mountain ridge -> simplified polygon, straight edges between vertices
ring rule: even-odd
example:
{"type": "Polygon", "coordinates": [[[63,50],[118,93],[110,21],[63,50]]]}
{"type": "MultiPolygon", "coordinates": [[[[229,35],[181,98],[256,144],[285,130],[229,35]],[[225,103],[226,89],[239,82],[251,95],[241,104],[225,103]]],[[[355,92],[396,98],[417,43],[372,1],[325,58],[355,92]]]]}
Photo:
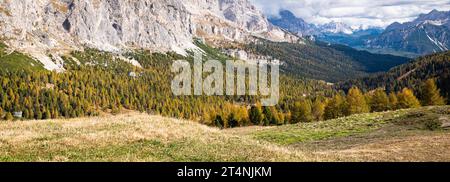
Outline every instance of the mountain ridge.
{"type": "Polygon", "coordinates": [[[312,39],[331,43],[336,44],[341,44],[349,46],[356,48],[359,48],[366,44],[366,41],[375,36],[377,36],[382,33],[383,29],[376,27],[368,27],[364,28],[361,26],[356,28],[345,24],[345,23],[333,21],[325,24],[319,25],[312,24],[305,21],[301,18],[294,15],[295,14],[288,10],[280,10],[279,16],[273,17],[269,17],[269,22],[286,30],[296,34],[300,36],[309,37],[313,37],[312,39]]]}
{"type": "Polygon", "coordinates": [[[384,29],[375,27],[359,28],[354,28],[339,22],[331,22],[327,24],[319,25],[309,24],[302,19],[296,16],[291,12],[287,10],[281,10],[278,17],[273,17],[268,20],[274,24],[292,32],[302,36],[313,36],[318,40],[331,43],[348,45],[354,48],[368,50],[375,53],[385,53],[413,57],[450,50],[450,38],[448,34],[450,31],[450,11],[442,11],[434,10],[426,14],[421,14],[414,21],[402,23],[395,22],[388,26],[384,29]]]}
{"type": "Polygon", "coordinates": [[[2,1],[0,5],[2,9],[0,13],[0,32],[5,43],[10,47],[20,52],[27,53],[44,64],[47,70],[63,70],[61,55],[74,50],[81,50],[86,47],[112,52],[118,52],[129,49],[146,49],[157,52],[165,52],[172,51],[182,54],[186,54],[185,49],[197,49],[193,42],[193,38],[201,38],[212,43],[218,44],[236,42],[243,42],[254,39],[255,37],[267,39],[272,41],[289,42],[301,41],[300,38],[271,25],[263,15],[247,0],[215,0],[211,1],[193,0],[170,0],[166,1],[150,0],[138,1],[126,0],[122,1],[114,0],[110,1],[102,0],[67,0],[61,1],[45,0],[37,1],[2,1]]]}
{"type": "Polygon", "coordinates": [[[388,26],[384,32],[379,36],[368,41],[366,45],[367,48],[382,49],[391,49],[397,51],[403,51],[415,53],[420,55],[424,55],[449,50],[450,44],[450,38],[447,33],[450,32],[450,11],[440,11],[434,10],[427,14],[422,14],[417,18],[410,22],[401,23],[396,22],[388,26]]]}

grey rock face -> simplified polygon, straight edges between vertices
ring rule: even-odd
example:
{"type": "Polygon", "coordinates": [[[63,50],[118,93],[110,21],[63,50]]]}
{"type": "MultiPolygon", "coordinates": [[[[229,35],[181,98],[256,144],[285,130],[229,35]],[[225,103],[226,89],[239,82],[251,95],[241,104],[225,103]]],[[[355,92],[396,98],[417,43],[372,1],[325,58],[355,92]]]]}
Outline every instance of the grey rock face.
{"type": "Polygon", "coordinates": [[[371,40],[367,43],[367,47],[376,48],[391,49],[401,51],[416,53],[421,55],[450,50],[450,39],[449,35],[450,29],[450,11],[442,12],[435,10],[427,14],[420,15],[416,20],[402,24],[398,23],[394,23],[387,27],[384,33],[378,37],[371,40]]]}
{"type": "Polygon", "coordinates": [[[260,12],[246,0],[113,0],[0,0],[0,28],[1,38],[11,47],[19,51],[27,53],[38,59],[45,64],[47,69],[54,70],[61,69],[61,65],[48,57],[49,53],[55,56],[68,53],[69,51],[83,49],[84,46],[112,52],[120,52],[124,50],[142,48],[157,52],[173,51],[183,54],[185,49],[196,49],[192,42],[195,37],[202,38],[215,42],[228,42],[232,41],[243,42],[255,37],[259,37],[276,41],[297,41],[297,37],[272,26],[260,12]]]}
{"type": "Polygon", "coordinates": [[[269,18],[269,21],[273,24],[302,36],[308,36],[315,35],[320,33],[318,29],[314,24],[310,24],[306,22],[302,19],[297,17],[291,12],[287,10],[283,10],[279,12],[279,17],[273,17],[269,18]]]}

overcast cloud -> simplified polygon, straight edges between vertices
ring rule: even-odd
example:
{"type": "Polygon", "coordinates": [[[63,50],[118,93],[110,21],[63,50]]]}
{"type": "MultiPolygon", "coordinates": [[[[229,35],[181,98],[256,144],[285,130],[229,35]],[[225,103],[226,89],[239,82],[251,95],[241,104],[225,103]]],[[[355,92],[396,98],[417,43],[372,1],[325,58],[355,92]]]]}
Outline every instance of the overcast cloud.
{"type": "Polygon", "coordinates": [[[310,23],[319,24],[327,23],[332,21],[343,22],[352,26],[375,26],[384,27],[394,22],[404,22],[414,20],[420,13],[428,13],[434,9],[442,11],[446,11],[450,10],[450,0],[251,0],[255,5],[269,16],[277,16],[280,9],[285,9],[290,10],[299,17],[310,23]]]}

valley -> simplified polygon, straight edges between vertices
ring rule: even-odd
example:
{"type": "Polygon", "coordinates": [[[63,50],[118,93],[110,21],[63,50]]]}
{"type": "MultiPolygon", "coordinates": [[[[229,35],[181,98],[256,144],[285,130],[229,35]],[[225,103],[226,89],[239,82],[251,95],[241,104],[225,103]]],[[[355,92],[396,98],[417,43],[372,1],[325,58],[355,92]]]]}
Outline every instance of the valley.
{"type": "Polygon", "coordinates": [[[317,25],[305,22],[302,18],[296,16],[288,10],[280,10],[279,16],[268,18],[270,22],[291,32],[300,35],[314,37],[314,40],[321,41],[333,44],[340,44],[380,54],[389,54],[406,57],[414,58],[429,54],[447,51],[450,44],[446,32],[448,32],[450,27],[450,11],[442,11],[434,10],[428,13],[419,15],[418,17],[411,21],[401,23],[395,22],[384,28],[378,27],[353,27],[341,22],[332,22],[325,24],[317,25]]]}
{"type": "MultiPolygon", "coordinates": [[[[450,161],[450,105],[450,72],[449,11],[434,10],[425,14],[415,15],[383,27],[374,26],[370,23],[352,26],[332,18],[312,23],[304,20],[289,10],[277,7],[278,16],[271,16],[249,0],[138,0],[41,0],[37,1],[0,1],[0,161],[11,162],[35,161],[92,162],[285,162],[450,161]],[[278,102],[267,106],[262,100],[275,96],[278,102]],[[213,94],[207,91],[213,85],[217,88],[231,87],[213,94]],[[181,95],[173,88],[186,88],[181,95]],[[228,66],[226,62],[243,64],[228,66]],[[275,65],[268,68],[267,61],[275,65]]],[[[378,16],[368,16],[382,22],[378,16]]]]}

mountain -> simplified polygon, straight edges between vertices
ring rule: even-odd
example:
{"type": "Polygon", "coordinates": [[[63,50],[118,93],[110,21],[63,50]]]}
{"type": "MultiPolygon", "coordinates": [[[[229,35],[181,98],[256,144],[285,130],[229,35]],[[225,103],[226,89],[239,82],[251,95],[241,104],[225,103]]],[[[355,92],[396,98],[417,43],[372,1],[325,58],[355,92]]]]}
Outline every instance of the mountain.
{"type": "Polygon", "coordinates": [[[411,87],[416,88],[427,79],[433,78],[437,79],[438,86],[441,90],[442,94],[450,100],[450,70],[448,69],[450,66],[450,50],[445,52],[439,53],[421,57],[410,63],[398,66],[385,73],[360,79],[356,79],[340,83],[338,86],[342,89],[346,90],[353,86],[357,86],[366,90],[372,90],[378,88],[385,88],[388,92],[393,91],[398,91],[405,87],[411,87]]]}
{"type": "Polygon", "coordinates": [[[311,79],[324,80],[328,82],[335,82],[368,76],[375,73],[388,71],[391,68],[409,62],[408,58],[389,55],[373,54],[367,51],[360,51],[347,46],[330,44],[319,42],[303,44],[281,43],[266,41],[258,41],[260,42],[250,44],[246,46],[245,50],[250,53],[267,56],[271,58],[277,59],[282,61],[281,69],[288,75],[294,75],[311,79]]]}
{"type": "Polygon", "coordinates": [[[355,28],[345,24],[346,23],[332,21],[332,22],[320,25],[316,25],[305,22],[302,18],[296,17],[293,13],[288,10],[282,10],[279,12],[279,16],[270,17],[269,20],[273,25],[278,26],[291,32],[297,34],[301,36],[314,36],[318,40],[335,44],[341,44],[353,47],[359,48],[363,47],[370,38],[373,38],[379,35],[383,32],[383,29],[377,27],[373,27],[365,28],[359,27],[355,28]]]}
{"type": "Polygon", "coordinates": [[[356,48],[363,48],[367,41],[380,35],[384,30],[380,28],[372,27],[374,28],[363,29],[354,31],[352,34],[338,33],[325,33],[318,35],[317,34],[317,39],[321,41],[328,42],[334,44],[340,44],[345,45],[356,48]]]}
{"type": "Polygon", "coordinates": [[[450,44],[450,11],[440,11],[434,10],[428,14],[423,14],[413,21],[401,24],[399,23],[394,23],[387,27],[385,31],[379,36],[368,41],[366,46],[370,49],[378,49],[399,51],[415,53],[415,54],[422,55],[444,51],[449,50],[450,44]]]}
{"type": "Polygon", "coordinates": [[[74,50],[81,50],[85,47],[112,52],[122,52],[132,49],[146,49],[155,52],[163,52],[172,51],[182,54],[186,54],[185,49],[197,49],[193,42],[193,38],[200,38],[212,44],[218,44],[236,42],[246,42],[256,37],[278,42],[296,42],[299,38],[270,24],[264,16],[247,0],[169,0],[165,1],[155,0],[144,0],[140,1],[128,0],[41,0],[37,1],[0,1],[0,30],[1,38],[10,48],[30,55],[44,64],[46,69],[63,71],[62,56],[74,50]]]}
{"type": "Polygon", "coordinates": [[[297,17],[291,12],[287,10],[282,10],[279,12],[279,16],[277,16],[269,17],[269,22],[276,26],[280,27],[289,31],[297,34],[301,36],[315,35],[317,30],[316,26],[312,24],[310,24],[306,22],[302,19],[297,17]]]}
{"type": "MultiPolygon", "coordinates": [[[[118,58],[142,67],[146,64],[135,60],[128,60],[127,56],[121,56],[130,50],[146,50],[163,53],[174,52],[183,56],[187,56],[186,50],[193,49],[201,49],[193,40],[198,40],[211,46],[222,47],[251,44],[260,40],[267,43],[267,50],[272,49],[271,54],[277,54],[279,59],[287,62],[286,71],[308,78],[319,79],[334,82],[362,76],[381,71],[386,71],[390,68],[408,61],[404,58],[379,55],[365,54],[368,58],[353,56],[361,53],[352,49],[340,50],[333,46],[319,45],[300,38],[273,25],[248,0],[215,0],[211,1],[195,0],[176,0],[164,1],[148,0],[136,2],[129,0],[118,1],[94,0],[83,1],[79,0],[67,1],[57,1],[44,0],[40,1],[3,1],[0,16],[1,25],[0,31],[9,50],[31,56],[42,63],[47,70],[65,71],[66,57],[73,57],[73,51],[82,51],[87,48],[116,53],[118,58]],[[271,46],[281,46],[284,50],[278,50],[271,46]],[[284,41],[287,44],[276,44],[284,41]]],[[[294,23],[299,31],[320,28],[313,25],[309,25],[288,11],[283,11],[279,14],[282,18],[279,23],[294,23]]],[[[346,26],[335,22],[323,26],[323,30],[327,32],[346,32],[346,26]]],[[[27,65],[28,59],[20,59],[22,65],[27,65]]],[[[267,55],[266,51],[261,55],[267,55]]]]}
{"type": "Polygon", "coordinates": [[[353,28],[346,24],[345,23],[332,21],[332,22],[321,25],[318,27],[319,31],[319,32],[324,33],[330,33],[337,34],[341,33],[346,34],[353,34],[354,30],[353,28]]]}
{"type": "Polygon", "coordinates": [[[291,11],[287,10],[280,10],[279,15],[275,16],[269,17],[269,22],[276,26],[277,26],[302,36],[317,35],[333,33],[331,34],[353,34],[354,31],[359,30],[351,27],[345,23],[332,21],[332,22],[320,25],[316,25],[308,23],[301,18],[295,16],[291,11]]]}

